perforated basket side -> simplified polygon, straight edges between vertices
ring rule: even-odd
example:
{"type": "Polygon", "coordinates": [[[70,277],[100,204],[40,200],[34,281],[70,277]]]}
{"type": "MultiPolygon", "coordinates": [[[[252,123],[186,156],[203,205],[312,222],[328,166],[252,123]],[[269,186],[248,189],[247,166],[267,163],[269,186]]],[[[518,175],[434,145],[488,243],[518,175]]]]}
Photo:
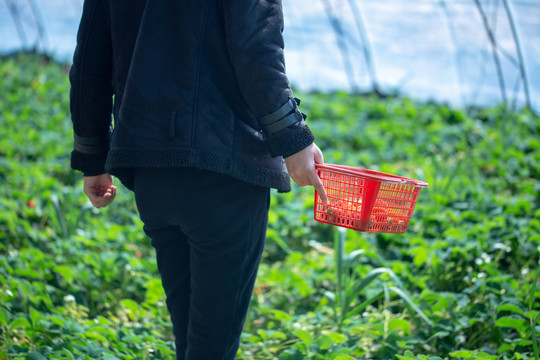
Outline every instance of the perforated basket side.
{"type": "Polygon", "coordinates": [[[373,195],[374,187],[379,187],[378,183],[373,181],[367,180],[356,175],[345,174],[328,170],[319,170],[319,176],[326,190],[328,201],[328,206],[324,206],[317,192],[315,192],[315,207],[314,216],[315,220],[322,222],[362,231],[367,231],[369,223],[369,215],[375,199],[373,195]]]}
{"type": "Polygon", "coordinates": [[[372,212],[369,229],[370,232],[404,233],[407,229],[411,217],[421,188],[409,185],[386,183],[382,182],[372,212]]]}
{"type": "Polygon", "coordinates": [[[427,187],[427,183],[415,180],[363,169],[359,170],[351,167],[332,165],[323,165],[316,168],[326,190],[329,201],[328,206],[324,206],[317,192],[315,194],[314,217],[317,221],[360,231],[396,233],[404,233],[407,229],[421,188],[427,187]]]}

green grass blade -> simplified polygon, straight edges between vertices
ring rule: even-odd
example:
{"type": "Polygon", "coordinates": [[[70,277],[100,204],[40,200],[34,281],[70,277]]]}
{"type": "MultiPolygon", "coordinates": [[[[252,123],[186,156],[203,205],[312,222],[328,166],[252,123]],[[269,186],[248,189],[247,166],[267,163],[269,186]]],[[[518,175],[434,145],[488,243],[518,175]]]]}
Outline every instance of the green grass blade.
{"type": "Polygon", "coordinates": [[[538,344],[536,334],[536,329],[537,321],[540,315],[540,312],[538,312],[534,319],[531,323],[531,336],[535,360],[539,360],[539,355],[538,344]]]}
{"type": "Polygon", "coordinates": [[[349,290],[348,294],[347,294],[349,298],[353,299],[359,295],[367,286],[381,274],[386,273],[395,281],[398,286],[402,287],[402,282],[395,274],[391,269],[387,268],[375,268],[368,273],[359,284],[349,290]]]}
{"type": "Polygon", "coordinates": [[[55,222],[57,223],[58,228],[59,232],[60,230],[61,236],[66,236],[67,232],[67,228],[65,222],[64,215],[61,209],[60,202],[58,197],[55,193],[51,197],[51,202],[53,206],[54,212],[56,216],[55,222]]]}
{"type": "Polygon", "coordinates": [[[345,299],[345,290],[343,285],[344,267],[344,249],[345,237],[346,229],[338,227],[337,230],[337,235],[335,243],[336,272],[337,280],[337,293],[342,310],[345,299]]]}
{"type": "Polygon", "coordinates": [[[535,298],[537,285],[538,281],[538,278],[540,274],[540,266],[536,269],[534,280],[529,296],[529,311],[532,311],[533,306],[535,298]]]}
{"type": "Polygon", "coordinates": [[[380,293],[376,295],[365,301],[346,314],[345,318],[348,319],[362,311],[369,305],[383,298],[384,297],[384,293],[382,290],[380,293]]]}
{"type": "Polygon", "coordinates": [[[395,287],[390,287],[388,288],[402,298],[405,302],[407,304],[428,324],[433,327],[433,323],[423,312],[410,298],[407,294],[400,289],[395,287]]]}

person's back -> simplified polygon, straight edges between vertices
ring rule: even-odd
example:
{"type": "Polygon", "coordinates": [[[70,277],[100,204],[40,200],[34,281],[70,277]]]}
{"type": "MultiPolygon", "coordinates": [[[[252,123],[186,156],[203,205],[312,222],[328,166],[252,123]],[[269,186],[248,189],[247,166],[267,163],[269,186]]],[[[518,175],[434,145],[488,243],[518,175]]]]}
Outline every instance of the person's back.
{"type": "Polygon", "coordinates": [[[322,162],[322,157],[292,95],[285,72],[282,31],[283,18],[280,0],[182,0],[169,1],[115,0],[86,0],[71,72],[71,109],[75,135],[71,166],[85,174],[85,192],[96,207],[107,206],[113,199],[116,191],[110,174],[116,175],[129,189],[133,190],[144,227],[154,246],[175,333],[178,359],[233,359],[236,352],[265,238],[270,187],[287,192],[290,188],[290,180],[283,164],[284,157],[290,175],[301,185],[314,185],[321,194],[325,192],[314,170],[314,162],[322,162]],[[115,117],[111,127],[111,112],[115,117]]]}
{"type": "Polygon", "coordinates": [[[278,2],[201,1],[127,1],[87,0],[84,9],[92,15],[83,17],[77,50],[71,74],[74,102],[72,107],[76,134],[82,137],[94,136],[101,137],[98,146],[106,142],[106,134],[101,133],[105,127],[99,122],[94,130],[87,127],[98,118],[108,122],[113,91],[115,96],[114,109],[115,124],[106,169],[109,173],[117,175],[131,188],[128,168],[140,166],[191,166],[225,173],[254,184],[288,191],[289,181],[284,171],[281,158],[275,155],[288,156],[306,147],[314,140],[293,100],[288,112],[292,115],[281,127],[274,125],[275,130],[267,131],[257,120],[280,108],[290,100],[291,93],[284,68],[281,9],[278,2]],[[94,94],[90,101],[81,102],[80,89],[92,89],[94,94]],[[112,74],[112,88],[108,79],[112,74]]]}

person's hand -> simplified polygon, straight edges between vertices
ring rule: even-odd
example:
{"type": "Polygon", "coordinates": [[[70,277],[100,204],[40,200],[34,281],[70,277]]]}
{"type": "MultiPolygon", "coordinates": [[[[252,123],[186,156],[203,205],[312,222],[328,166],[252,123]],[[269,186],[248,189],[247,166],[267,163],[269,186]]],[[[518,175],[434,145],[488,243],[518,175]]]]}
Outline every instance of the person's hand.
{"type": "Polygon", "coordinates": [[[110,204],[115,199],[117,187],[113,185],[113,177],[106,173],[100,175],[94,176],[84,176],[84,192],[94,207],[99,208],[104,207],[110,204]]]}
{"type": "Polygon", "coordinates": [[[313,144],[297,153],[285,158],[285,161],[287,168],[289,174],[296,183],[301,186],[312,185],[318,193],[324,205],[327,206],[327,196],[322,183],[315,169],[315,163],[322,164],[324,163],[323,155],[321,151],[314,142],[313,144]]]}

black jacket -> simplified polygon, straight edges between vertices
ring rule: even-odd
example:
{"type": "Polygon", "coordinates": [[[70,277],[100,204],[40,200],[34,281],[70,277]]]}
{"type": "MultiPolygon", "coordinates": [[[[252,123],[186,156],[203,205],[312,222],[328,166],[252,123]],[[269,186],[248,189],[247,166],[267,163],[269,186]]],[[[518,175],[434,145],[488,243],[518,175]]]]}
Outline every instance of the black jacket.
{"type": "Polygon", "coordinates": [[[70,77],[71,85],[71,109],[74,131],[74,149],[71,160],[73,169],[81,170],[86,175],[96,175],[107,172],[118,177],[128,188],[132,188],[131,172],[134,167],[164,167],[189,166],[225,173],[250,183],[285,191],[290,190],[290,181],[283,164],[283,158],[302,150],[313,142],[313,137],[293,99],[285,71],[283,51],[283,14],[280,0],[85,0],[70,77]]]}

